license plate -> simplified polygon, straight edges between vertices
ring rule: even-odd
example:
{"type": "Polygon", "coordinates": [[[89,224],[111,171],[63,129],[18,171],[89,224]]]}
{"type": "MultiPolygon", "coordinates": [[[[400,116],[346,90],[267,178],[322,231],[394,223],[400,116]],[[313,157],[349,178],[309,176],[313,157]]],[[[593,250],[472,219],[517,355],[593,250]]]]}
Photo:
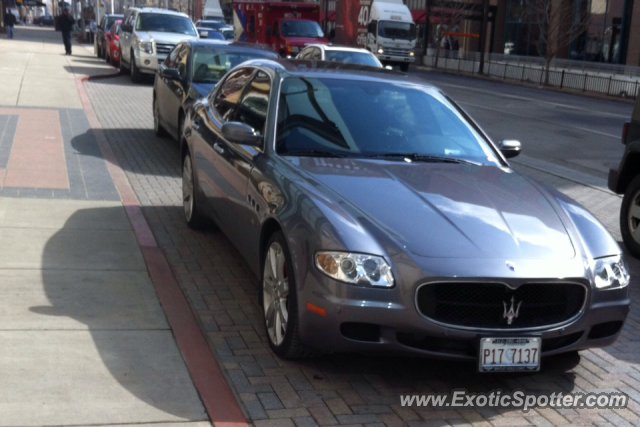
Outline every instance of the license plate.
{"type": "Polygon", "coordinates": [[[524,371],[538,371],[540,368],[540,357],[541,339],[537,337],[515,338],[506,338],[481,338],[480,344],[479,363],[479,372],[501,372],[524,371]]]}

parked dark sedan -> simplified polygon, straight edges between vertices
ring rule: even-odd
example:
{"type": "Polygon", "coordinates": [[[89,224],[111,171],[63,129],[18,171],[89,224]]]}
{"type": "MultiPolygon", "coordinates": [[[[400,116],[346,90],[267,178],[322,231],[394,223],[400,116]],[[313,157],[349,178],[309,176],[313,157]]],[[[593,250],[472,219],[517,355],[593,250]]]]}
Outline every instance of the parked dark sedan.
{"type": "Polygon", "coordinates": [[[207,97],[196,102],[188,112],[182,146],[184,214],[188,225],[201,228],[211,218],[242,253],[261,282],[260,296],[269,344],[280,357],[294,358],[327,351],[392,351],[477,361],[480,371],[539,370],[541,356],[609,345],[616,340],[629,311],[628,268],[617,242],[589,212],[565,195],[529,180],[511,169],[506,159],[520,153],[518,141],[493,142],[448,96],[421,80],[392,71],[348,64],[278,60],[255,60],[232,70],[207,97]]]}
{"type": "Polygon", "coordinates": [[[49,15],[44,15],[46,16],[42,16],[34,18],[33,23],[34,25],[45,26],[53,26],[54,24],[54,20],[53,16],[49,15]]]}
{"type": "Polygon", "coordinates": [[[213,40],[200,40],[179,43],[168,56],[164,63],[160,65],[157,71],[154,85],[153,100],[154,130],[159,137],[167,133],[179,140],[186,111],[194,101],[207,95],[218,81],[226,74],[228,70],[245,61],[258,58],[278,58],[277,54],[271,50],[252,45],[213,40]]]}
{"type": "Polygon", "coordinates": [[[123,19],[123,15],[113,14],[109,14],[102,17],[98,26],[97,25],[96,34],[94,40],[94,51],[99,58],[105,58],[106,51],[106,47],[105,34],[110,31],[115,21],[123,19]]]}

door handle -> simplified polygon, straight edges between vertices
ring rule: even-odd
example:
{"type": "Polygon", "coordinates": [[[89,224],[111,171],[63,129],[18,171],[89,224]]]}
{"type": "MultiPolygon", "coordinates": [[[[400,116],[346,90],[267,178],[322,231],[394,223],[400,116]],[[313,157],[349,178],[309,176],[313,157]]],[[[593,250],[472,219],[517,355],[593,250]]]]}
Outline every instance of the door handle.
{"type": "Polygon", "coordinates": [[[198,130],[200,126],[198,122],[195,120],[193,120],[192,123],[192,127],[197,130],[198,130]]]}
{"type": "Polygon", "coordinates": [[[213,146],[214,150],[221,154],[225,153],[224,152],[224,148],[218,143],[215,143],[213,146]]]}

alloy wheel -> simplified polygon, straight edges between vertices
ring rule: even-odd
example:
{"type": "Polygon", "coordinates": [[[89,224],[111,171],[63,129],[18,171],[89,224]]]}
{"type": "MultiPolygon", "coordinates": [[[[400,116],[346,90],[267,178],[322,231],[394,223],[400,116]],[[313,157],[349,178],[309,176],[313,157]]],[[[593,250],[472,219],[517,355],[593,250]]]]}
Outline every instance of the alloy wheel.
{"type": "Polygon", "coordinates": [[[633,196],[627,212],[627,217],[630,235],[636,243],[640,244],[640,190],[638,190],[633,196]]]}
{"type": "Polygon", "coordinates": [[[284,252],[281,246],[278,242],[273,242],[268,250],[265,262],[263,280],[263,305],[265,316],[266,326],[269,338],[274,346],[279,346],[283,341],[287,332],[288,312],[287,307],[289,292],[287,269],[284,252]]]}
{"type": "Polygon", "coordinates": [[[185,218],[187,222],[191,221],[193,214],[194,187],[193,183],[192,166],[191,159],[189,155],[187,155],[184,160],[183,167],[182,185],[183,201],[183,206],[184,210],[185,218]]]}

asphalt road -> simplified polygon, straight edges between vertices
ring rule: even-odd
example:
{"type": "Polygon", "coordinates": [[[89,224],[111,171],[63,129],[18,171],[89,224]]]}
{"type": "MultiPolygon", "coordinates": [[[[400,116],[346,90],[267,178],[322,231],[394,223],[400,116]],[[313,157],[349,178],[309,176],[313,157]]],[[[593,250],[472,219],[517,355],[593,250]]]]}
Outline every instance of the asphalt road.
{"type": "Polygon", "coordinates": [[[633,105],[623,102],[596,99],[583,96],[503,83],[476,78],[432,71],[413,70],[415,74],[439,87],[466,110],[496,142],[503,139],[516,139],[522,142],[524,155],[565,167],[600,178],[606,178],[610,167],[617,166],[624,148],[620,141],[622,126],[631,116],[633,105]]]}

